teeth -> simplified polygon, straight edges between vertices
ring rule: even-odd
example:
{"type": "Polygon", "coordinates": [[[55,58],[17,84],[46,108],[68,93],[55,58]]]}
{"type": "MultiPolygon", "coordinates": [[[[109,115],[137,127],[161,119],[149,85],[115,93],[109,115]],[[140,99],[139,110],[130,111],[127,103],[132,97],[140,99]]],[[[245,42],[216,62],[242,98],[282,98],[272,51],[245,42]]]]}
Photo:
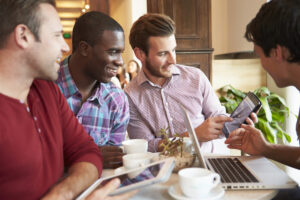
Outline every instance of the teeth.
{"type": "Polygon", "coordinates": [[[108,69],[108,71],[113,73],[117,73],[117,70],[115,69],[108,69]]]}

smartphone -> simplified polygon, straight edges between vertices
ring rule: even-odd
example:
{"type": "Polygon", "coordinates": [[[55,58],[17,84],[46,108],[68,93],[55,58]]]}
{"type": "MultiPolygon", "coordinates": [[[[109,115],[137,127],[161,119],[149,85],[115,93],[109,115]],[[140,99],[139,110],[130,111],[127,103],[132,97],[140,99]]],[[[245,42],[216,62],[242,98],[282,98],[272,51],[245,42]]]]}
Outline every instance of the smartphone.
{"type": "Polygon", "coordinates": [[[256,112],[260,109],[261,105],[261,101],[259,99],[254,93],[250,92],[248,92],[246,96],[240,103],[236,108],[231,114],[230,116],[233,120],[234,121],[224,123],[223,132],[226,138],[228,138],[229,134],[234,130],[238,128],[240,128],[241,124],[245,123],[246,118],[249,117],[252,112],[256,112]]]}
{"type": "Polygon", "coordinates": [[[121,180],[121,184],[119,188],[118,188],[113,192],[108,195],[112,196],[120,194],[133,190],[139,189],[150,185],[167,181],[169,178],[175,165],[175,159],[172,157],[165,159],[151,163],[145,166],[130,170],[125,171],[119,174],[107,177],[101,178],[97,180],[76,198],[76,200],[82,200],[86,198],[90,193],[96,189],[100,188],[110,181],[115,178],[119,178],[121,180]],[[129,178],[129,174],[132,174],[137,171],[140,172],[137,176],[133,178],[129,178]]]}

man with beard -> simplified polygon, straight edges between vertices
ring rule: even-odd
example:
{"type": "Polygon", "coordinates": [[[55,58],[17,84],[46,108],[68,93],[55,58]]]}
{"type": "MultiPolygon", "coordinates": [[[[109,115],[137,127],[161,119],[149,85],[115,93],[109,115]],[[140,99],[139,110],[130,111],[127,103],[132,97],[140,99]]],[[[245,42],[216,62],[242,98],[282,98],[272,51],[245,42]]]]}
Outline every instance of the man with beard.
{"type": "MultiPolygon", "coordinates": [[[[142,69],[134,79],[129,83],[125,89],[128,97],[130,108],[130,120],[128,128],[128,133],[130,138],[142,138],[148,140],[149,150],[153,152],[161,150],[162,137],[159,133],[161,128],[168,128],[170,135],[177,133],[188,136],[179,105],[182,104],[189,113],[202,149],[205,152],[216,152],[217,148],[216,144],[216,140],[223,136],[222,130],[224,123],[232,119],[226,116],[224,107],[222,107],[207,78],[202,71],[196,68],[176,64],[176,54],[175,25],[173,21],[167,16],[159,14],[146,14],[138,19],[133,25],[130,32],[130,43],[136,56],[142,62],[142,69]]],[[[218,147],[223,148],[221,151],[225,150],[225,144],[219,143],[218,147]]]]}
{"type": "Polygon", "coordinates": [[[121,54],[124,50],[124,32],[121,26],[112,18],[100,12],[92,11],[85,14],[78,18],[74,26],[72,37],[73,50],[72,55],[66,58],[61,64],[59,72],[59,77],[56,82],[66,98],[71,109],[79,121],[98,146],[104,158],[104,168],[115,168],[122,165],[122,150],[118,147],[124,139],[129,119],[129,109],[127,97],[123,91],[111,82],[111,78],[116,76],[118,68],[124,65],[121,54]]]}

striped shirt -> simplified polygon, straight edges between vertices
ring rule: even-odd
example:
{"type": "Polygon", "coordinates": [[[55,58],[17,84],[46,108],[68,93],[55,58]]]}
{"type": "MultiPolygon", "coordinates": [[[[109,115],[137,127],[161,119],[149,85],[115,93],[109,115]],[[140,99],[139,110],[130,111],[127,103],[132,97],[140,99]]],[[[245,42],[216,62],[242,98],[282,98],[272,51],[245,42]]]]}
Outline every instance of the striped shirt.
{"type": "Polygon", "coordinates": [[[68,64],[69,57],[61,62],[61,66],[59,70],[59,77],[56,82],[67,101],[69,106],[81,124],[91,137],[93,137],[94,141],[98,146],[109,145],[120,145],[123,140],[125,140],[125,135],[129,120],[129,107],[127,98],[123,90],[115,86],[112,82],[106,83],[98,83],[98,87],[95,89],[93,94],[84,102],[82,102],[82,97],[69,71],[68,64]]]}
{"type": "MultiPolygon", "coordinates": [[[[224,108],[219,101],[211,86],[209,81],[202,71],[196,68],[180,65],[175,65],[172,72],[173,74],[165,83],[162,87],[149,81],[142,70],[138,74],[127,86],[125,90],[128,97],[130,108],[130,121],[127,129],[130,138],[142,138],[148,140],[149,144],[149,151],[153,152],[157,151],[157,145],[161,138],[159,131],[162,128],[169,128],[170,135],[186,132],[183,116],[180,111],[179,103],[185,107],[191,118],[194,127],[199,126],[205,119],[226,113],[224,108]]],[[[215,153],[214,142],[219,143],[220,141],[201,142],[201,148],[204,152],[215,153]]],[[[221,143],[217,145],[222,145],[222,150],[226,148],[224,144],[221,143]]]]}

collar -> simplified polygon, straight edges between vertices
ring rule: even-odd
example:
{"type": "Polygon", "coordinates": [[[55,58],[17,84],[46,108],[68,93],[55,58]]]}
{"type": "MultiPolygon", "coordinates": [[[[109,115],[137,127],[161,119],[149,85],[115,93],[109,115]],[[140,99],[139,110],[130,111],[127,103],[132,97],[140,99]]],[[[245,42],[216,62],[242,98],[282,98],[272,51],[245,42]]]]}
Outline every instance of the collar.
{"type": "MultiPolygon", "coordinates": [[[[137,77],[137,83],[139,86],[146,82],[147,82],[151,85],[153,86],[157,86],[157,85],[151,82],[146,76],[143,70],[143,67],[142,70],[140,70],[139,74],[138,72],[136,79],[137,77]]],[[[173,77],[181,74],[179,68],[177,67],[179,66],[175,64],[172,69],[172,77],[170,79],[173,77]]]]}
{"type": "MultiPolygon", "coordinates": [[[[57,81],[60,83],[60,87],[62,90],[64,95],[67,99],[71,97],[72,96],[80,96],[81,98],[81,94],[72,78],[70,73],[68,64],[70,59],[71,55],[70,55],[61,62],[60,67],[59,73],[60,80],[57,81]]],[[[102,101],[103,103],[103,99],[101,95],[101,89],[103,89],[107,84],[98,82],[96,88],[95,88],[93,93],[88,99],[88,101],[93,101],[97,100],[100,105],[102,101]]]]}

